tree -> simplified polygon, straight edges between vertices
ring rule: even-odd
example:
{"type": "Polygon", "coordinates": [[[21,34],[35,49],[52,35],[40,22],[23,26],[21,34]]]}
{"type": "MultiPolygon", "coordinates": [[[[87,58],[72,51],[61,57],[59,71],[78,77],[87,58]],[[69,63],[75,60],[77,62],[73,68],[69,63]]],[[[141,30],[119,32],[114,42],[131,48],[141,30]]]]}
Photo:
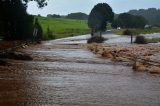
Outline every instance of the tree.
{"type": "Polygon", "coordinates": [[[148,24],[158,26],[160,26],[160,17],[159,19],[160,15],[160,9],[152,8],[148,8],[150,9],[143,9],[135,10],[131,10],[127,13],[134,15],[143,16],[148,22],[148,24]]]}
{"type": "Polygon", "coordinates": [[[132,15],[125,13],[123,13],[118,16],[118,20],[120,27],[125,28],[132,28],[133,24],[133,19],[132,15]]]}
{"type": "Polygon", "coordinates": [[[2,29],[1,30],[0,32],[3,33],[4,37],[7,39],[11,39],[16,38],[21,35],[21,37],[24,36],[25,30],[25,29],[28,30],[27,25],[29,18],[29,17],[26,12],[26,6],[22,4],[21,0],[4,0],[6,1],[1,1],[0,4],[0,11],[1,15],[0,19],[1,23],[0,25],[2,29]]]}
{"type": "Polygon", "coordinates": [[[147,24],[147,20],[143,17],[141,16],[137,16],[126,13],[123,13],[119,15],[118,18],[113,21],[112,26],[112,27],[117,28],[117,27],[128,28],[145,28],[143,27],[147,24]]]}
{"type": "Polygon", "coordinates": [[[95,32],[99,31],[101,32],[106,30],[107,23],[112,21],[114,17],[114,14],[111,7],[106,3],[100,3],[96,5],[95,5],[93,9],[91,11],[89,15],[88,21],[88,25],[91,29],[91,34],[92,36],[95,32]]]}
{"type": "Polygon", "coordinates": [[[134,27],[137,28],[144,28],[147,23],[148,25],[148,21],[142,16],[134,16],[133,20],[134,24],[134,27]]]}
{"type": "Polygon", "coordinates": [[[23,0],[23,2],[27,5],[28,2],[33,1],[37,2],[39,8],[41,8],[47,5],[47,4],[46,0],[23,0]]]}
{"type": "MultiPolygon", "coordinates": [[[[6,39],[25,39],[29,37],[32,33],[33,27],[33,16],[28,15],[26,11],[28,1],[34,1],[32,0],[1,0],[0,3],[0,14],[1,12],[0,19],[0,35],[1,35],[6,39]]],[[[39,4],[38,5],[40,8],[46,5],[46,0],[33,0],[35,1],[39,4]]]]}
{"type": "Polygon", "coordinates": [[[117,19],[114,19],[114,20],[111,25],[113,27],[111,28],[116,28],[120,27],[119,23],[117,19]]]}

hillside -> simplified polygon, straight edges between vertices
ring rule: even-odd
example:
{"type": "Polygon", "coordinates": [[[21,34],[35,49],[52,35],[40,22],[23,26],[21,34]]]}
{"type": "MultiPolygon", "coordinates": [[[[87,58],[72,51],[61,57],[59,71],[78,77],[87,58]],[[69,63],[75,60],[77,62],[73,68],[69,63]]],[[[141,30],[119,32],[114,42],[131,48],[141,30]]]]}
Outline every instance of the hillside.
{"type": "Polygon", "coordinates": [[[150,9],[145,9],[135,10],[131,10],[127,13],[134,15],[137,15],[145,17],[148,21],[150,25],[153,25],[160,26],[160,9],[152,8],[148,8],[150,9]]]}
{"type": "Polygon", "coordinates": [[[42,27],[44,35],[44,39],[49,39],[48,37],[47,30],[49,26],[49,29],[52,33],[54,37],[55,35],[55,38],[60,38],[64,37],[73,36],[77,35],[86,34],[90,32],[87,24],[87,21],[83,20],[66,19],[64,18],[54,18],[42,17],[38,17],[36,15],[36,18],[38,18],[39,22],[42,27]]]}

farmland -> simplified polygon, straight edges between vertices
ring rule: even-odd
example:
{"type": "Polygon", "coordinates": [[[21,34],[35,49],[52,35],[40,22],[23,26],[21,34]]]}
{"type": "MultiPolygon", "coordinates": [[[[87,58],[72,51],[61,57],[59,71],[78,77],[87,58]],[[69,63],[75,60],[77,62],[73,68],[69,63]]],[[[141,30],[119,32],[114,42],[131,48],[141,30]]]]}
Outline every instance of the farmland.
{"type": "Polygon", "coordinates": [[[80,35],[89,33],[90,31],[88,27],[87,22],[86,20],[77,20],[71,19],[59,18],[55,18],[39,17],[38,16],[34,18],[38,18],[39,22],[42,27],[43,31],[43,36],[44,34],[43,38],[45,39],[49,39],[48,34],[48,28],[49,30],[56,39],[59,38],[67,37],[72,36],[80,35]]]}

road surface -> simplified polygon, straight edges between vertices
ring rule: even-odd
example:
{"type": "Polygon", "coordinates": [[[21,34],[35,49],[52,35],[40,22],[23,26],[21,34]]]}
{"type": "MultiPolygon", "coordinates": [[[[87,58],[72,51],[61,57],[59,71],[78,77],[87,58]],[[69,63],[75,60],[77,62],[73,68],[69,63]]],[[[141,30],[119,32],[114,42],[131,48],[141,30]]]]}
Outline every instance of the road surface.
{"type": "Polygon", "coordinates": [[[160,106],[160,75],[153,75],[146,73],[139,73],[132,70],[130,66],[125,65],[112,62],[110,60],[99,57],[93,54],[89,51],[76,43],[81,42],[85,39],[76,39],[67,38],[69,39],[64,39],[52,41],[47,41],[37,45],[33,45],[25,49],[19,50],[31,55],[35,59],[32,61],[6,60],[11,64],[7,66],[0,66],[0,106],[160,106]]]}

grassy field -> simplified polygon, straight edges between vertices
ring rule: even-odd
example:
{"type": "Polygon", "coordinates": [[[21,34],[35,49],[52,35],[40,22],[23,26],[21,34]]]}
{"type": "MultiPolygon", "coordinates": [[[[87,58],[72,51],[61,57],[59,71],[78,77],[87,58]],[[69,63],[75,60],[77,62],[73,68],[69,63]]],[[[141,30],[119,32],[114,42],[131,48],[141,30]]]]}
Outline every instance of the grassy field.
{"type": "MultiPolygon", "coordinates": [[[[152,28],[150,29],[148,28],[144,29],[129,29],[133,34],[133,35],[146,34],[156,33],[160,33],[160,28],[152,28]]],[[[115,30],[114,33],[119,35],[123,35],[123,31],[127,29],[121,29],[119,30],[115,30]]]]}
{"type": "Polygon", "coordinates": [[[52,37],[49,37],[47,31],[48,33],[47,29],[49,26],[49,29],[52,34],[53,37],[54,35],[53,39],[54,37],[56,38],[61,38],[70,36],[74,36],[78,35],[85,34],[89,33],[90,31],[87,25],[87,21],[81,20],[66,19],[64,18],[52,18],[40,17],[35,17],[39,19],[38,20],[39,22],[42,27],[44,36],[42,37],[45,39],[49,39],[52,37]]]}

